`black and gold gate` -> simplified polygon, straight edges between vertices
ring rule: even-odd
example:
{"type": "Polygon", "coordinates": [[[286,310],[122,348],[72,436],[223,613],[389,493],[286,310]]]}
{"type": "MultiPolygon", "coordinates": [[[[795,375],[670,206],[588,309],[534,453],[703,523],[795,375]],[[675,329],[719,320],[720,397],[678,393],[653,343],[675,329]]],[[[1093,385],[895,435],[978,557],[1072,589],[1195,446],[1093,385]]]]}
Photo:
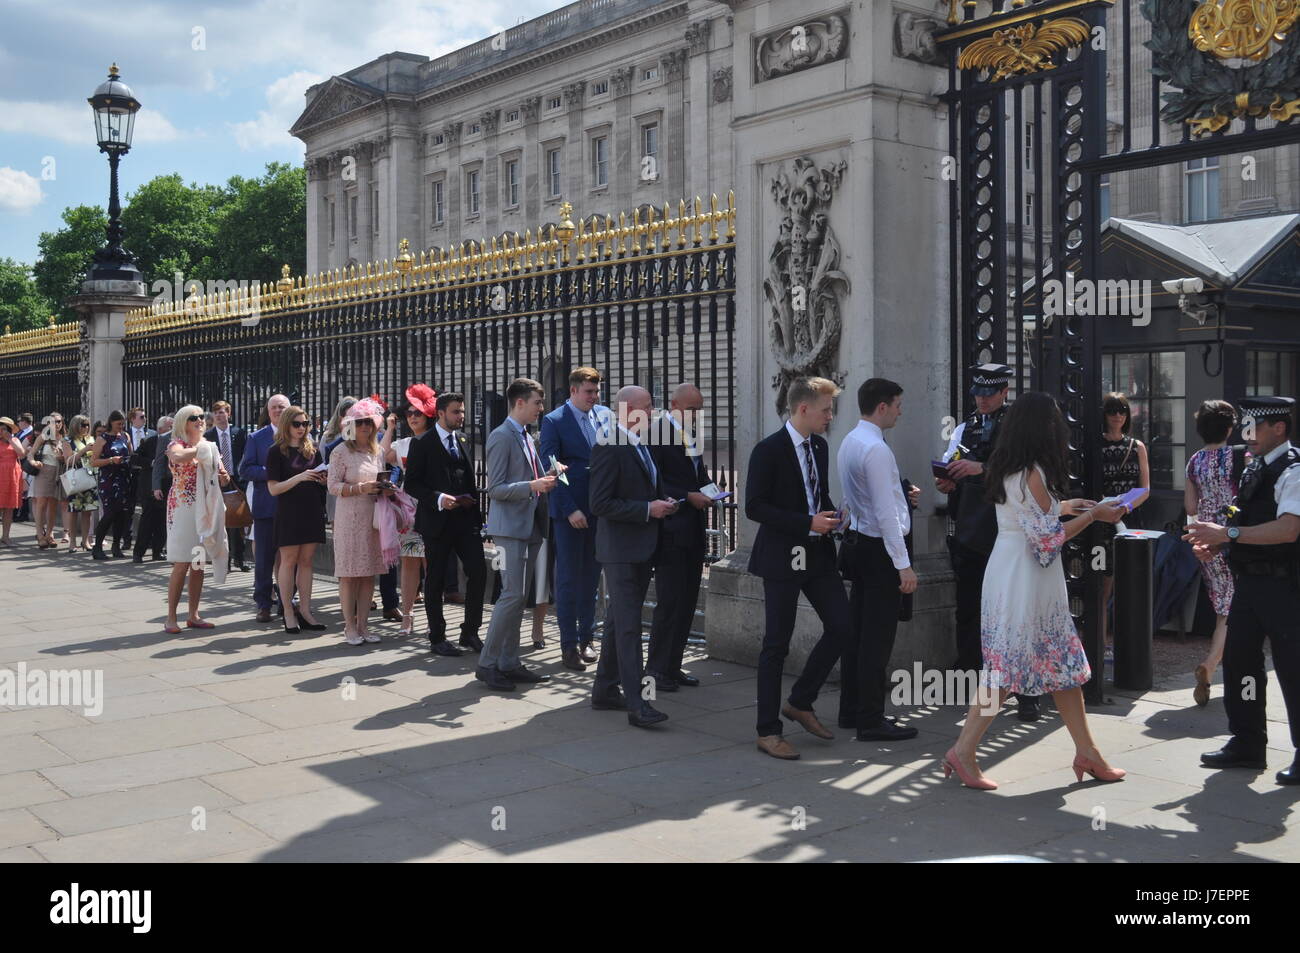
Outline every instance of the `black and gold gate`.
{"type": "MultiPolygon", "coordinates": [[[[1288,0],[951,0],[947,27],[934,37],[949,59],[950,161],[953,394],[968,394],[968,367],[992,360],[1014,367],[1013,390],[1042,389],[1057,394],[1072,429],[1071,468],[1077,491],[1096,498],[1100,492],[1101,331],[1097,312],[1071,306],[1063,314],[1047,315],[1041,288],[1069,277],[1079,287],[1098,278],[1103,181],[1117,173],[1300,142],[1300,2],[1288,0]]],[[[1065,562],[1072,606],[1094,673],[1101,673],[1100,582],[1084,549],[1086,534],[1072,541],[1065,562]]],[[[1086,691],[1092,701],[1101,698],[1101,679],[1096,674],[1086,691]]],[[[972,408],[953,406],[959,416],[972,408]]]]}

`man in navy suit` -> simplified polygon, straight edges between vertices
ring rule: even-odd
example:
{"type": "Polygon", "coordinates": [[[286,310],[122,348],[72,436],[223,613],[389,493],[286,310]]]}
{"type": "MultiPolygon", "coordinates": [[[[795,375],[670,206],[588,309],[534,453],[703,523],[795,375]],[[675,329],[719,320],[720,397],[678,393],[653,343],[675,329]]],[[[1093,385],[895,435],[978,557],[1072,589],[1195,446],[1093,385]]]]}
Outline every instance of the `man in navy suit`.
{"type": "MultiPolygon", "coordinates": [[[[204,433],[204,438],[216,444],[223,464],[232,479],[233,488],[242,492],[244,488],[237,475],[236,461],[242,461],[248,436],[245,430],[231,423],[232,407],[226,400],[217,400],[210,406],[215,425],[204,433]]],[[[244,561],[245,544],[243,530],[239,528],[229,528],[228,533],[230,544],[230,561],[241,571],[248,571],[244,561]]]]}
{"type": "Polygon", "coordinates": [[[540,449],[544,466],[549,466],[552,456],[567,467],[568,484],[558,480],[548,502],[556,550],[555,600],[564,667],[580,672],[597,659],[591,649],[597,588],[601,568],[595,556],[597,520],[590,510],[588,495],[590,457],[605,416],[598,405],[602,376],[593,367],[579,367],[569,375],[570,399],[542,418],[540,449]]]}
{"type": "Polygon", "coordinates": [[[258,607],[257,622],[269,622],[274,601],[272,583],[276,551],[274,529],[276,499],[267,488],[267,455],[274,441],[275,432],[280,416],[291,405],[287,396],[277,393],[269,399],[266,406],[269,423],[248,437],[238,474],[241,481],[253,483],[252,513],[254,520],[255,567],[254,574],[254,597],[258,607]]]}
{"type": "Polygon", "coordinates": [[[757,672],[757,747],[766,754],[789,761],[800,755],[782,736],[781,716],[799,724],[814,736],[830,741],[834,735],[817,720],[812,705],[853,630],[850,604],[837,568],[837,551],[830,534],[843,522],[829,495],[828,443],[823,436],[834,417],[833,403],[840,390],[831,380],[816,377],[795,379],[788,391],[789,420],[782,428],[758,443],[750,456],[744,490],[746,517],[760,524],[752,546],[749,571],[764,580],[765,631],[757,672]],[[806,596],[824,626],[823,634],[814,646],[784,705],[780,702],[783,669],[793,631],[801,592],[806,596]]]}

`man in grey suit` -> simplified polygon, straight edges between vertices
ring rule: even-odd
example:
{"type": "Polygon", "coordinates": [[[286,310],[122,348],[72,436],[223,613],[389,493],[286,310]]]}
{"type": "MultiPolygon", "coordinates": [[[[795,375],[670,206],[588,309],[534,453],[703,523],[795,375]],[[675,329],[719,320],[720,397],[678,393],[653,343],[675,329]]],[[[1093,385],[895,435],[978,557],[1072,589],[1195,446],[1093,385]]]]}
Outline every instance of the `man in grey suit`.
{"type": "Polygon", "coordinates": [[[647,728],[668,718],[642,697],[641,613],[659,540],[661,519],[676,512],[678,503],[662,497],[662,480],[648,448],[653,408],[651,394],[639,386],[621,388],[616,397],[617,425],[604,431],[592,449],[589,477],[589,506],[597,518],[596,559],[603,567],[610,596],[602,648],[593,687],[592,707],[599,710],[627,710],[630,725],[647,728]]]}
{"type": "Polygon", "coordinates": [[[539,550],[550,526],[545,496],[553,489],[557,477],[547,474],[535,439],[526,428],[536,424],[544,410],[542,385],[533,379],[517,378],[506,388],[507,418],[489,434],[486,446],[487,468],[487,491],[490,502],[486,529],[501,553],[502,592],[495,603],[475,677],[496,691],[514,691],[517,682],[532,683],[548,681],[550,677],[529,671],[519,660],[519,631],[528,588],[532,583],[539,550]]]}

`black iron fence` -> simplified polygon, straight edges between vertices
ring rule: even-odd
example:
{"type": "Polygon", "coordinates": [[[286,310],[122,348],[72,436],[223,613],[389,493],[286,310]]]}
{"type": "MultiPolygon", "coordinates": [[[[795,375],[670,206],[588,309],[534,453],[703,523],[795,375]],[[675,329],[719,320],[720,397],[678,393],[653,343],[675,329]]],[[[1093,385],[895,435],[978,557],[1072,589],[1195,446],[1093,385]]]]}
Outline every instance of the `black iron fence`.
{"type": "MultiPolygon", "coordinates": [[[[285,276],[276,284],[156,306],[130,313],[124,344],[125,404],[167,414],[188,402],[208,406],[218,398],[232,403],[236,422],[253,426],[268,397],[278,391],[324,421],[341,397],[378,394],[395,408],[408,384],[419,381],[467,395],[467,435],[478,447],[479,486],[483,486],[485,436],[505,417],[505,388],[515,376],[533,377],[543,384],[549,408],[565,400],[570,369],[590,364],[606,377],[605,401],[626,384],[644,385],[665,408],[669,391],[681,380],[696,383],[706,397],[699,423],[705,460],[721,489],[734,489],[735,305],[735,207],[730,194],[723,209],[716,196],[645,217],[634,212],[595,229],[574,226],[566,202],[560,226],[534,238],[531,233],[412,255],[404,240],[397,259],[305,277],[285,276]]],[[[714,556],[727,552],[735,535],[735,505],[714,513],[714,556]]]]}
{"type": "Polygon", "coordinates": [[[58,411],[67,420],[82,410],[82,395],[78,372],[80,349],[80,322],[69,322],[11,334],[7,327],[0,339],[0,415],[16,419],[19,414],[30,411],[37,423],[47,414],[58,411]]]}

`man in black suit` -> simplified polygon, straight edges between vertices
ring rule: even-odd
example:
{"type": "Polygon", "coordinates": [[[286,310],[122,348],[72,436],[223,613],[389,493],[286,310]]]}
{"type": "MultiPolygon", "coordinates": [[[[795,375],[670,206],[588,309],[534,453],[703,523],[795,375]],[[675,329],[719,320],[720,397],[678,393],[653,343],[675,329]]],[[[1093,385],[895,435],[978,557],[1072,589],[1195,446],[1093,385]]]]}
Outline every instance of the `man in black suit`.
{"type": "Polygon", "coordinates": [[[134,452],[149,437],[154,435],[157,431],[147,427],[146,415],[143,408],[133,407],[127,413],[127,433],[132,454],[128,461],[128,491],[124,517],[126,530],[122,546],[129,547],[133,546],[134,514],[137,495],[143,493],[143,484],[150,482],[150,474],[147,461],[139,461],[134,452]]]}
{"type": "Polygon", "coordinates": [[[610,599],[605,621],[605,634],[593,685],[592,708],[607,710],[627,710],[630,725],[646,728],[666,720],[668,716],[652,707],[642,693],[641,613],[659,540],[660,521],[678,510],[675,501],[663,498],[662,478],[649,450],[652,398],[647,390],[633,385],[619,390],[615,400],[617,424],[602,431],[592,450],[589,478],[589,504],[597,522],[596,557],[604,568],[610,599]]]}
{"type": "MultiPolygon", "coordinates": [[[[224,490],[237,489],[243,493],[246,485],[238,477],[235,461],[242,461],[247,439],[247,432],[231,423],[231,405],[222,399],[210,405],[215,425],[203,434],[206,439],[216,444],[227,473],[231,475],[231,485],[224,490]]],[[[246,573],[249,569],[245,562],[245,542],[242,528],[228,529],[230,562],[246,573]]]]}
{"type": "Polygon", "coordinates": [[[132,466],[139,474],[137,497],[141,507],[140,525],[133,547],[133,563],[142,563],[145,551],[151,548],[153,561],[163,561],[166,542],[165,498],[171,482],[170,472],[167,470],[165,486],[156,478],[157,462],[160,457],[165,461],[165,449],[171,438],[172,417],[165,416],[158,419],[157,431],[148,436],[133,453],[132,466]]]}
{"type": "Polygon", "coordinates": [[[695,425],[703,408],[703,395],[695,385],[683,382],[671,393],[670,412],[656,422],[656,438],[651,454],[660,473],[665,496],[684,501],[677,512],[664,519],[655,565],[656,599],[645,671],[655,679],[658,692],[673,692],[681,686],[698,687],[699,679],[682,671],[682,661],[697,603],[706,549],[707,512],[714,502],[700,490],[711,483],[697,439],[695,425]]]}
{"type": "Polygon", "coordinates": [[[435,405],[436,421],[431,431],[410,443],[404,489],[417,503],[415,527],[425,542],[426,574],[423,588],[432,652],[446,656],[460,656],[461,650],[447,641],[443,601],[448,562],[453,550],[464,566],[467,578],[460,646],[478,652],[484,646],[478,634],[482,620],[486,572],[472,446],[462,433],[466,413],[463,393],[439,393],[435,405]]]}
{"type": "Polygon", "coordinates": [[[798,759],[799,753],[783,738],[779,714],[803,726],[811,735],[828,740],[834,737],[815,716],[812,705],[853,630],[849,603],[836,567],[836,548],[829,534],[843,522],[829,495],[828,445],[823,436],[834,417],[833,402],[841,389],[828,379],[815,377],[795,379],[788,391],[789,420],[785,426],[756,445],[749,459],[745,489],[745,516],[760,525],[752,547],[749,571],[763,579],[765,602],[765,634],[757,671],[757,748],[770,756],[786,760],[798,759]],[[800,591],[807,597],[825,628],[814,647],[784,706],[780,702],[783,668],[795,622],[800,591]]]}

